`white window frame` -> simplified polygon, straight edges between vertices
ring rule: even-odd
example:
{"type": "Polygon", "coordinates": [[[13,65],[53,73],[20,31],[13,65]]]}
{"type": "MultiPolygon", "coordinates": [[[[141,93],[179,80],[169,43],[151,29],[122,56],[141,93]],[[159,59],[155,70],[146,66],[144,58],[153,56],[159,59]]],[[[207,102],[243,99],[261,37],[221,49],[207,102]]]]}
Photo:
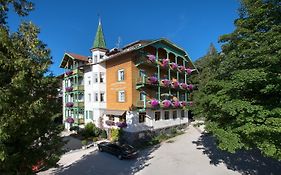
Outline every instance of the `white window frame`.
{"type": "Polygon", "coordinates": [[[99,96],[98,92],[94,92],[94,102],[98,102],[99,101],[99,97],[97,96],[99,96]]]}
{"type": "Polygon", "coordinates": [[[125,79],[125,73],[124,69],[119,69],[118,72],[118,81],[124,81],[125,79]],[[121,73],[121,72],[123,72],[123,77],[121,73]]]}
{"type": "Polygon", "coordinates": [[[93,78],[94,82],[93,80],[94,83],[98,83],[99,81],[98,73],[96,72],[94,72],[93,74],[93,78]]]}
{"type": "Polygon", "coordinates": [[[118,102],[125,102],[125,97],[126,99],[125,94],[125,90],[120,90],[122,91],[118,91],[118,102]],[[123,93],[123,98],[122,96],[123,93]]]}
{"type": "Polygon", "coordinates": [[[105,72],[100,72],[99,74],[100,76],[99,81],[100,79],[100,83],[105,83],[105,72]],[[102,81],[101,82],[101,80],[102,80],[102,81]]]}

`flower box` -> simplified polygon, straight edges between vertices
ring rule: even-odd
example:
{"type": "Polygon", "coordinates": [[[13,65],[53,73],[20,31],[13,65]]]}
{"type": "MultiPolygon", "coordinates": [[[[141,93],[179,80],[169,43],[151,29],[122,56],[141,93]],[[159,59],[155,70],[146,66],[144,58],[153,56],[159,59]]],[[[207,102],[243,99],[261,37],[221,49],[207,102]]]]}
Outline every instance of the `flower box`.
{"type": "Polygon", "coordinates": [[[163,99],[162,104],[164,108],[169,108],[172,104],[170,100],[164,100],[163,99]]]}
{"type": "Polygon", "coordinates": [[[188,88],[188,85],[185,83],[180,83],[180,88],[185,90],[186,89],[188,88]]]}
{"type": "Polygon", "coordinates": [[[152,100],[148,102],[153,108],[155,108],[159,107],[159,101],[155,99],[152,99],[152,100]]]}
{"type": "Polygon", "coordinates": [[[186,73],[190,75],[192,72],[196,70],[197,69],[193,69],[187,68],[185,69],[186,73]]]}
{"type": "Polygon", "coordinates": [[[73,107],[74,103],[72,102],[67,102],[66,105],[66,107],[73,107]]]}
{"type": "Polygon", "coordinates": [[[127,123],[125,122],[116,122],[116,126],[120,128],[126,128],[127,127],[127,123]]]}
{"type": "Polygon", "coordinates": [[[156,58],[155,55],[147,55],[147,58],[149,62],[154,63],[156,62],[156,58]]]}
{"type": "Polygon", "coordinates": [[[190,85],[187,85],[187,89],[191,91],[192,89],[193,91],[194,86],[192,84],[188,84],[190,85]]]}
{"type": "Polygon", "coordinates": [[[72,75],[73,73],[73,71],[68,71],[64,74],[66,74],[66,76],[72,75]]]}
{"type": "Polygon", "coordinates": [[[162,79],[164,80],[161,80],[162,85],[166,87],[169,87],[171,83],[171,81],[167,79],[162,79]]]}
{"type": "Polygon", "coordinates": [[[74,119],[71,117],[69,117],[65,120],[66,122],[72,124],[70,123],[74,123],[74,119]]]}
{"type": "Polygon", "coordinates": [[[179,82],[178,81],[174,81],[171,83],[173,88],[178,88],[179,86],[179,82]]]}
{"type": "Polygon", "coordinates": [[[175,101],[173,101],[173,107],[177,108],[181,106],[180,102],[177,100],[175,101]]]}
{"type": "Polygon", "coordinates": [[[183,66],[178,66],[178,70],[181,72],[184,72],[186,68],[183,66]]]}
{"type": "Polygon", "coordinates": [[[180,104],[183,108],[184,107],[187,105],[186,101],[181,101],[180,104]]]}
{"type": "Polygon", "coordinates": [[[170,62],[170,67],[172,70],[176,70],[178,66],[176,63],[172,62],[171,64],[170,62]]]}
{"type": "Polygon", "coordinates": [[[167,67],[169,63],[169,59],[163,59],[162,62],[161,66],[163,67],[167,67]]]}
{"type": "Polygon", "coordinates": [[[155,76],[152,76],[148,77],[148,79],[149,83],[154,85],[158,83],[158,78],[155,76]]]}
{"type": "Polygon", "coordinates": [[[67,92],[71,92],[73,89],[73,87],[66,87],[65,90],[67,92]]]}

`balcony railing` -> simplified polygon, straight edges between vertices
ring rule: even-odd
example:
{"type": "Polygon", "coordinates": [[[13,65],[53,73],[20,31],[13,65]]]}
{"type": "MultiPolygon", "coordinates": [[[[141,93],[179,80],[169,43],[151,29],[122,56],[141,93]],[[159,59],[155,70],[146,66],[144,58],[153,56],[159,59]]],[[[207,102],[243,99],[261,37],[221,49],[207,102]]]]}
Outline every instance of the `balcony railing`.
{"type": "Polygon", "coordinates": [[[84,89],[84,85],[77,85],[73,87],[73,91],[83,91],[84,89]]]}
{"type": "Polygon", "coordinates": [[[83,71],[79,69],[74,69],[73,71],[73,75],[78,74],[79,75],[83,75],[83,71]]]}
{"type": "Polygon", "coordinates": [[[74,107],[83,108],[84,106],[84,102],[74,102],[73,108],[74,107]]]}

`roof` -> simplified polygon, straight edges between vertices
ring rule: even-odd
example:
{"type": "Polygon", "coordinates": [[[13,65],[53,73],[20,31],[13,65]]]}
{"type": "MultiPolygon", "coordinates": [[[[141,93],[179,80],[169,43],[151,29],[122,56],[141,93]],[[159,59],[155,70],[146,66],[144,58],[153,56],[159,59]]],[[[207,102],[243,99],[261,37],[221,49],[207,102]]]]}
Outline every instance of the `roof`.
{"type": "Polygon", "coordinates": [[[123,110],[106,110],[105,113],[107,115],[112,115],[121,116],[127,111],[123,110]]]}
{"type": "Polygon", "coordinates": [[[99,48],[106,49],[106,45],[103,33],[101,22],[99,20],[99,23],[96,34],[95,39],[93,44],[93,48],[99,48]]]}
{"type": "Polygon", "coordinates": [[[70,53],[65,53],[61,62],[60,67],[60,68],[64,68],[66,64],[68,59],[78,60],[81,61],[88,62],[88,58],[87,56],[83,56],[78,54],[70,53]]]}

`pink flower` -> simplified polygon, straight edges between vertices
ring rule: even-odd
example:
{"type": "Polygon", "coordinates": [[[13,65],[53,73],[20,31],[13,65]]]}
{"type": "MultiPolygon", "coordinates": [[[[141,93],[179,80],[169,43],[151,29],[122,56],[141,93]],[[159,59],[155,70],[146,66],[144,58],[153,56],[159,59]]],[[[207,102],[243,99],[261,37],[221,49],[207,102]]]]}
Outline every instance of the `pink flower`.
{"type": "Polygon", "coordinates": [[[153,98],[150,102],[150,103],[152,106],[153,107],[157,107],[159,104],[158,100],[154,99],[153,98]]]}
{"type": "Polygon", "coordinates": [[[183,89],[187,89],[188,87],[189,86],[185,83],[180,83],[180,87],[183,89]]]}
{"type": "Polygon", "coordinates": [[[173,87],[175,88],[179,87],[179,85],[178,81],[173,81],[172,84],[173,87]]]}
{"type": "Polygon", "coordinates": [[[187,105],[188,104],[184,101],[181,101],[181,106],[183,106],[183,107],[187,105]]]}
{"type": "Polygon", "coordinates": [[[192,72],[196,70],[197,69],[193,69],[187,68],[186,69],[187,74],[191,74],[192,72]]]}
{"type": "Polygon", "coordinates": [[[166,67],[168,65],[169,61],[169,59],[163,59],[162,63],[162,67],[166,67]]]}
{"type": "Polygon", "coordinates": [[[191,100],[189,103],[189,106],[193,106],[193,102],[191,100]]]}
{"type": "Polygon", "coordinates": [[[170,107],[172,103],[171,102],[170,100],[164,100],[162,103],[164,107],[165,108],[166,108],[170,107]]]}
{"type": "Polygon", "coordinates": [[[174,101],[173,104],[174,107],[179,107],[180,106],[180,102],[177,100],[178,101],[174,101]]]}
{"type": "Polygon", "coordinates": [[[149,80],[151,84],[156,84],[158,82],[158,78],[154,76],[150,76],[152,77],[148,77],[148,81],[149,80]]]}
{"type": "Polygon", "coordinates": [[[74,103],[72,102],[68,102],[67,104],[66,102],[66,107],[73,107],[74,103]]]}
{"type": "Polygon", "coordinates": [[[74,89],[71,87],[66,87],[65,90],[66,92],[70,92],[74,89]]]}
{"type": "Polygon", "coordinates": [[[161,80],[161,81],[165,87],[168,87],[170,84],[170,80],[166,79],[165,79],[161,80]]]}
{"type": "Polygon", "coordinates": [[[174,63],[170,63],[170,68],[174,70],[177,69],[178,65],[177,64],[173,62],[174,63]]]}
{"type": "Polygon", "coordinates": [[[185,71],[185,67],[183,66],[178,66],[179,71],[182,71],[180,72],[185,71]]]}
{"type": "Polygon", "coordinates": [[[156,59],[155,55],[147,55],[148,60],[152,62],[155,62],[156,60],[156,59]]]}
{"type": "Polygon", "coordinates": [[[187,89],[190,90],[191,90],[195,87],[191,84],[189,84],[188,86],[187,84],[187,89]]]}
{"type": "Polygon", "coordinates": [[[72,117],[68,117],[65,121],[68,123],[74,123],[74,119],[72,117]]]}
{"type": "Polygon", "coordinates": [[[74,72],[72,71],[67,71],[66,74],[68,76],[72,74],[74,72]]]}

